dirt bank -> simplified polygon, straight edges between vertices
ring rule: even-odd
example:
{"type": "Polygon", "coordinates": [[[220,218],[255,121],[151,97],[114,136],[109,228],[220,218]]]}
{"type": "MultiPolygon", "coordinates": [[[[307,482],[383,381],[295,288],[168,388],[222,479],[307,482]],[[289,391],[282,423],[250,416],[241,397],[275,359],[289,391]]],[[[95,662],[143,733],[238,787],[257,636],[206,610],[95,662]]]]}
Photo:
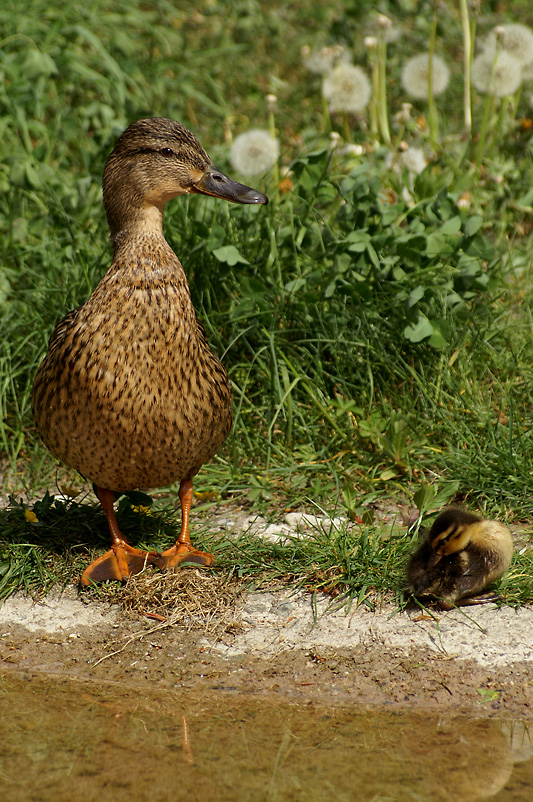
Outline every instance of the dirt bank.
{"type": "Polygon", "coordinates": [[[4,670],[65,675],[145,686],[169,687],[214,692],[282,694],[293,699],[321,701],[329,703],[439,709],[478,716],[533,717],[533,609],[500,608],[493,605],[441,613],[433,617],[421,615],[419,610],[397,614],[390,605],[374,613],[364,608],[330,611],[331,600],[324,597],[314,606],[310,595],[285,591],[245,594],[232,608],[207,623],[199,618],[178,623],[171,615],[165,622],[144,615],[120,613],[120,609],[81,599],[73,588],[37,603],[19,596],[7,600],[0,608],[0,657],[4,670]]]}

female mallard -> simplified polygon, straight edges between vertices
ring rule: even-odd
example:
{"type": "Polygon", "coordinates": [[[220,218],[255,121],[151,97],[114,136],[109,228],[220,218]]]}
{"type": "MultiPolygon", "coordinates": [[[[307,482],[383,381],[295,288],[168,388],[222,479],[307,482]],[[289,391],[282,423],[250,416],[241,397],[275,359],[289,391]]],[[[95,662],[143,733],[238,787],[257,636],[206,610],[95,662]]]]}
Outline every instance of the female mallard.
{"type": "Polygon", "coordinates": [[[441,609],[450,609],[454,606],[478,604],[497,599],[496,594],[479,595],[485,588],[504,574],[511,563],[513,548],[511,531],[503,524],[494,520],[482,519],[460,507],[450,507],[443,510],[436,518],[423,543],[411,557],[407,569],[407,574],[411,592],[417,596],[430,596],[438,600],[441,609]]]}
{"type": "Polygon", "coordinates": [[[189,515],[192,498],[192,479],[204,463],[213,457],[228,435],[232,419],[232,391],[226,371],[210,349],[192,305],[188,283],[181,264],[163,236],[162,223],[165,203],[181,194],[198,193],[246,204],[267,204],[267,196],[232,180],[215,167],[195,137],[182,124],[163,118],[140,119],[125,130],[108,159],[103,176],[103,196],[114,251],[112,265],[86,303],[71,312],[55,327],[44,359],[35,378],[32,399],[33,414],[39,434],[52,453],[94,483],[109,525],[112,549],[92,563],[82,574],[82,584],[109,579],[123,579],[142,570],[146,563],[174,567],[185,559],[210,566],[214,558],[193,548],[189,534],[189,515]],[[183,527],[175,545],[161,554],[131,548],[119,530],[113,506],[115,492],[169,485],[179,480],[183,527]]]}

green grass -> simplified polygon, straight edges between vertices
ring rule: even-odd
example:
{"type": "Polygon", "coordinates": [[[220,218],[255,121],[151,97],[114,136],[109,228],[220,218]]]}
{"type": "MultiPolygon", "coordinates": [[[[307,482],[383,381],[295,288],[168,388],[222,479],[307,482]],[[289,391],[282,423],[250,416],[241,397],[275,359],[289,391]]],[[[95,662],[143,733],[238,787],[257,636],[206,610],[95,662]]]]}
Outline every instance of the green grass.
{"type": "MultiPolygon", "coordinates": [[[[485,99],[473,94],[474,140],[464,136],[460,64],[461,26],[455,7],[438,13],[437,46],[453,67],[450,87],[437,99],[440,139],[430,147],[423,102],[415,103],[408,127],[400,132],[392,123],[406,98],[399,79],[404,59],[427,47],[430,3],[385,2],[378,7],[403,26],[400,41],[388,47],[387,94],[394,154],[402,137],[412,146],[425,146],[430,163],[416,179],[391,167],[390,149],[376,141],[358,158],[330,149],[329,128],[346,131],[342,118],[324,119],[319,77],[304,70],[299,48],[340,42],[351,49],[355,63],[365,65],[364,35],[374,32],[375,4],[368,2],[259,3],[253,2],[166,3],[29,1],[22,16],[11,1],[0,8],[0,66],[4,79],[0,93],[0,249],[0,448],[6,470],[5,491],[34,500],[55,487],[57,464],[38,441],[29,410],[32,381],[55,321],[87,298],[110,262],[110,250],[100,191],[102,166],[117,136],[133,118],[159,114],[180,120],[195,132],[217,164],[230,172],[227,140],[250,127],[269,127],[266,93],[277,94],[276,126],[281,143],[281,167],[290,169],[291,190],[279,193],[272,175],[246,180],[271,195],[267,208],[234,207],[202,198],[180,199],[168,207],[165,234],[185,265],[196,307],[213,346],[228,368],[235,392],[234,434],[197,479],[198,490],[218,490],[224,500],[236,497],[275,520],[283,508],[318,506],[353,517],[370,512],[377,501],[413,503],[428,486],[487,515],[527,527],[533,515],[531,394],[533,362],[531,305],[533,141],[529,127],[531,83],[493,122],[481,164],[473,164],[485,99]]],[[[332,583],[359,600],[373,589],[400,596],[410,536],[375,521],[359,529],[273,548],[250,538],[209,543],[221,568],[252,575],[285,577],[310,588],[332,583]]],[[[0,512],[1,596],[24,586],[34,593],[56,581],[69,581],[106,537],[102,516],[87,502],[56,508],[46,496],[36,514],[42,527],[26,521],[19,505],[0,512]]],[[[502,586],[510,603],[532,602],[527,543],[502,586]]],[[[519,1],[503,16],[488,7],[477,28],[483,33],[504,20],[533,24],[529,3],[519,1]]],[[[351,118],[351,140],[368,146],[373,137],[351,118]]],[[[58,485],[80,482],[72,472],[60,468],[58,485]]],[[[434,510],[430,494],[422,512],[434,510]]]]}
{"type": "MultiPolygon", "coordinates": [[[[209,504],[200,504],[195,510],[194,541],[196,546],[214,554],[217,570],[242,581],[248,589],[277,585],[289,585],[314,593],[328,593],[336,605],[364,604],[374,610],[382,601],[392,601],[402,610],[410,601],[405,582],[405,569],[408,557],[417,544],[417,534],[409,531],[399,515],[388,524],[375,520],[370,509],[363,512],[361,523],[350,523],[347,519],[331,526],[316,525],[306,536],[288,536],[275,543],[266,542],[248,530],[223,536],[209,525],[209,504]]],[[[0,524],[4,546],[0,563],[0,601],[18,589],[36,597],[57,585],[76,583],[86,564],[109,546],[106,521],[97,504],[88,497],[70,501],[47,494],[30,507],[12,498],[8,507],[0,512],[0,524]]],[[[142,548],[162,550],[170,545],[176,537],[176,516],[173,504],[161,500],[154,506],[138,506],[139,499],[122,497],[118,506],[121,527],[130,541],[142,548]]],[[[522,539],[516,550],[511,568],[499,585],[502,603],[518,606],[531,600],[533,592],[533,554],[522,539]]],[[[436,498],[426,486],[426,498],[432,505],[442,503],[447,495],[436,498]]],[[[89,591],[100,598],[114,589],[104,587],[89,591]]]]}

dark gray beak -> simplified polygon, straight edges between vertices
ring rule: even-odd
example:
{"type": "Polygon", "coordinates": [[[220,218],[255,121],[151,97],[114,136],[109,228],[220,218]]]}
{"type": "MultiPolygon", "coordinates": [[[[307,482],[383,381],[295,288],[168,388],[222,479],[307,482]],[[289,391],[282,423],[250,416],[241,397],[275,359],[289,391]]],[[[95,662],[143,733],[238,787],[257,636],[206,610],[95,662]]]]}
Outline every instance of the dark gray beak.
{"type": "Polygon", "coordinates": [[[210,165],[205,172],[201,179],[191,187],[191,192],[201,194],[208,195],[243,204],[267,204],[268,200],[267,196],[260,192],[233,180],[217,169],[214,165],[210,165]]]}

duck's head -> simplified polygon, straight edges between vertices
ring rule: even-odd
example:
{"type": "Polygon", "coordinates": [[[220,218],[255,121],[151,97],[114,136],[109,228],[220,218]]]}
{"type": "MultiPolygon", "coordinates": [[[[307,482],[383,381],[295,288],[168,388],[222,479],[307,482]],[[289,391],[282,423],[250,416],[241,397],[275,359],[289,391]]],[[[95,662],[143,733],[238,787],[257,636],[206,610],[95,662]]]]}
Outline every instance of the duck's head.
{"type": "Polygon", "coordinates": [[[266,204],[269,200],[264,194],[233,180],[216,168],[194,135],[180,123],[164,118],[147,118],[138,120],[129,126],[119,138],[106,163],[103,179],[104,202],[112,234],[117,232],[128,219],[137,216],[144,209],[157,208],[161,214],[166,202],[181,194],[196,193],[218,197],[226,200],[244,204],[266,204]]]}
{"type": "Polygon", "coordinates": [[[473,535],[473,525],[479,523],[481,519],[477,516],[460,507],[448,507],[438,515],[428,533],[428,541],[433,553],[428,566],[430,568],[435,567],[443,556],[450,555],[460,551],[467,547],[473,535]]]}

